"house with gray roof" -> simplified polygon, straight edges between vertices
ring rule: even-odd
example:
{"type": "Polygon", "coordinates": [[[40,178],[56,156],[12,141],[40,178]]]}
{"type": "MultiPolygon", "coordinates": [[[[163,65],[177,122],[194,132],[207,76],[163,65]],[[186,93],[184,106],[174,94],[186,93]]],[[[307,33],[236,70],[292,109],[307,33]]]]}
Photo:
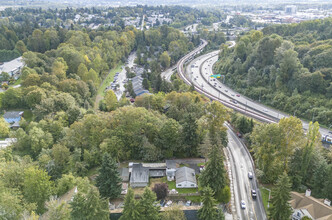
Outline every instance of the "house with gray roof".
{"type": "Polygon", "coordinates": [[[21,71],[25,64],[24,63],[22,59],[22,57],[18,57],[20,58],[17,58],[8,62],[6,62],[1,65],[0,66],[0,74],[4,73],[2,72],[7,72],[10,76],[17,80],[21,72],[21,71]]]}
{"type": "Polygon", "coordinates": [[[175,174],[176,182],[176,188],[197,188],[197,182],[195,174],[195,170],[191,168],[187,167],[182,167],[178,169],[177,169],[175,174]]]}
{"type": "Polygon", "coordinates": [[[145,167],[140,163],[141,164],[135,164],[135,162],[132,166],[131,174],[130,179],[130,185],[132,188],[141,187],[145,187],[148,185],[149,179],[149,168],[145,167]]]}

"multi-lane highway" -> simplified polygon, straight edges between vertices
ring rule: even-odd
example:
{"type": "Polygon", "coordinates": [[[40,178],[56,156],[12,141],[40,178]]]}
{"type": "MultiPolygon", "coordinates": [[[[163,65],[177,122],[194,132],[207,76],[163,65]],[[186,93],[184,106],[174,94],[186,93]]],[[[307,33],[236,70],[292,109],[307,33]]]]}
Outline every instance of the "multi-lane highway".
{"type": "Polygon", "coordinates": [[[201,40],[201,42],[199,46],[194,49],[194,50],[187,54],[175,65],[169,68],[163,72],[161,73],[161,77],[170,82],[170,79],[172,75],[177,68],[178,65],[181,60],[186,60],[186,61],[193,58],[193,57],[201,52],[207,44],[208,44],[206,40],[201,40]]]}
{"type": "MultiPolygon", "coordinates": [[[[251,112],[255,113],[257,119],[268,122],[278,122],[281,118],[285,117],[289,117],[289,115],[277,110],[267,107],[262,104],[252,100],[238,93],[222,83],[223,79],[221,80],[215,79],[210,77],[213,73],[213,67],[214,63],[218,61],[218,55],[219,51],[213,51],[213,52],[203,55],[199,57],[190,63],[187,67],[186,72],[187,76],[193,84],[211,94],[215,95],[219,99],[225,102],[229,102],[235,104],[232,106],[228,106],[236,110],[235,106],[242,109],[240,112],[244,113],[251,112]]],[[[329,129],[320,128],[320,132],[323,136],[329,134],[329,129]]],[[[307,130],[309,126],[308,122],[302,121],[304,130],[307,130]]],[[[236,45],[232,42],[232,46],[236,45]]],[[[253,117],[252,115],[248,114],[248,115],[253,117]]]]}

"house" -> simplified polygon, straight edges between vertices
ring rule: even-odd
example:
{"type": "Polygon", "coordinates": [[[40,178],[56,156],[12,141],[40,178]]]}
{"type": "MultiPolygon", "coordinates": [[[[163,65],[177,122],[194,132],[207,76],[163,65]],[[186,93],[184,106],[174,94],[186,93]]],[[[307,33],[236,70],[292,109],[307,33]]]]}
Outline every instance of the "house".
{"type": "Polygon", "coordinates": [[[166,160],[166,172],[167,180],[170,181],[174,181],[175,177],[176,169],[176,162],[173,160],[166,160]]]}
{"type": "Polygon", "coordinates": [[[311,193],[310,189],[308,189],[305,194],[296,192],[291,192],[291,198],[290,203],[293,209],[292,220],[299,220],[306,216],[312,219],[321,220],[332,220],[332,210],[331,203],[329,200],[317,199],[313,197],[311,197],[311,193]]]}
{"type": "Polygon", "coordinates": [[[24,63],[22,59],[22,57],[18,57],[20,58],[17,58],[8,62],[6,62],[1,65],[0,66],[0,75],[3,72],[7,72],[10,76],[17,80],[20,74],[23,67],[24,67],[24,63]]]}
{"type": "Polygon", "coordinates": [[[130,185],[132,188],[141,187],[145,187],[148,185],[149,179],[149,168],[145,167],[144,168],[142,164],[135,164],[135,162],[132,166],[131,174],[130,179],[130,185]]]}
{"type": "Polygon", "coordinates": [[[11,128],[17,128],[19,127],[19,123],[24,112],[23,111],[19,112],[21,111],[8,111],[10,112],[6,112],[3,116],[3,117],[7,123],[9,123],[11,128]]]}
{"type": "Polygon", "coordinates": [[[178,169],[177,169],[175,174],[176,182],[176,188],[197,188],[197,183],[195,174],[195,170],[188,167],[182,167],[178,169]]]}

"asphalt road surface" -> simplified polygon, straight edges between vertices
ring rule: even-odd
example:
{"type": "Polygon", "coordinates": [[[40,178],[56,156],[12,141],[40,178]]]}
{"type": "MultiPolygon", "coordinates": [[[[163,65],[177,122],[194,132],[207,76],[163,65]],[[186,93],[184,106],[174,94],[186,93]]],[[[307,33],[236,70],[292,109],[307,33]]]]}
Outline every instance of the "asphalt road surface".
{"type": "Polygon", "coordinates": [[[252,159],[249,153],[244,145],[241,141],[231,129],[227,126],[228,128],[227,133],[229,142],[227,148],[228,153],[230,156],[230,160],[232,171],[233,182],[234,188],[234,194],[236,209],[236,215],[238,219],[244,219],[265,220],[267,219],[261,196],[256,179],[254,171],[254,167],[252,159]],[[257,194],[257,198],[253,200],[251,193],[251,189],[256,190],[257,194]],[[240,205],[241,200],[245,201],[246,208],[242,209],[240,205]],[[253,172],[253,178],[249,180],[248,172],[253,172]]]}
{"type": "MultiPolygon", "coordinates": [[[[231,102],[239,107],[256,112],[258,114],[264,115],[276,121],[284,117],[289,117],[289,115],[280,111],[270,108],[249,98],[244,96],[233,90],[221,82],[225,79],[215,79],[210,77],[213,73],[213,64],[218,61],[218,55],[219,51],[213,51],[213,52],[203,55],[199,57],[194,60],[187,66],[186,73],[192,83],[199,87],[205,91],[221,99],[226,101],[231,102]]],[[[329,134],[329,129],[320,128],[320,132],[323,136],[329,134]]],[[[309,123],[305,121],[302,121],[304,129],[308,131],[309,123]]],[[[231,43],[233,47],[236,43],[231,43]]]]}

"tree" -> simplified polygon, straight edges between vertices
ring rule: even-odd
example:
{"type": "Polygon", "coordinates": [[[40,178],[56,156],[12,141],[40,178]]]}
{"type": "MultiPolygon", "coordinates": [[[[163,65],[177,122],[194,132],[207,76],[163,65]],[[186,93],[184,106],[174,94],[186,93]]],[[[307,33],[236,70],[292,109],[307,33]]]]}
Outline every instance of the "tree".
{"type": "Polygon", "coordinates": [[[3,138],[8,137],[9,133],[10,129],[9,131],[9,124],[7,123],[3,117],[1,117],[0,120],[0,137],[3,138]]]}
{"type": "Polygon", "coordinates": [[[291,215],[292,211],[289,201],[291,198],[290,194],[291,188],[291,183],[289,177],[288,177],[286,172],[285,172],[281,175],[280,175],[275,186],[272,190],[271,195],[272,196],[271,201],[271,206],[269,209],[269,218],[273,219],[274,220],[285,219],[289,219],[291,215]]]}
{"type": "Polygon", "coordinates": [[[125,197],[124,206],[123,210],[122,215],[119,220],[139,220],[141,219],[140,215],[140,211],[138,209],[138,203],[135,199],[133,190],[130,188],[129,188],[126,196],[125,197]]]}
{"type": "Polygon", "coordinates": [[[216,219],[218,212],[217,214],[216,202],[214,198],[213,197],[213,190],[209,187],[207,187],[202,190],[202,201],[203,205],[198,211],[198,216],[200,220],[207,220],[216,219]]]}
{"type": "Polygon", "coordinates": [[[147,187],[144,190],[144,192],[140,200],[139,199],[138,207],[141,217],[141,219],[152,220],[160,219],[159,218],[159,207],[154,205],[154,204],[156,200],[156,194],[153,192],[147,187]]]}
{"type": "Polygon", "coordinates": [[[161,66],[165,69],[169,67],[170,65],[170,60],[171,60],[170,56],[169,56],[167,51],[164,51],[160,56],[159,61],[160,59],[161,66]]]}
{"type": "Polygon", "coordinates": [[[46,172],[35,167],[30,167],[25,170],[24,174],[23,191],[24,199],[28,202],[37,204],[37,212],[42,214],[45,209],[45,201],[49,199],[49,198],[53,193],[54,186],[52,181],[50,181],[50,177],[46,172]]]}
{"type": "Polygon", "coordinates": [[[163,213],[161,215],[161,220],[185,220],[188,218],[186,218],[184,213],[180,208],[179,206],[175,205],[170,207],[169,207],[165,209],[163,213]]]}
{"type": "Polygon", "coordinates": [[[327,171],[327,173],[325,185],[323,192],[325,192],[326,197],[331,201],[332,199],[332,190],[330,186],[331,186],[332,182],[332,164],[329,164],[327,171]]]}
{"type": "Polygon", "coordinates": [[[159,183],[161,184],[155,184],[153,188],[153,190],[156,194],[157,196],[157,200],[163,200],[167,197],[168,193],[168,184],[164,183],[159,183]]]}
{"type": "Polygon", "coordinates": [[[26,46],[22,40],[21,40],[17,41],[17,42],[15,46],[15,49],[20,52],[20,53],[22,56],[24,52],[27,52],[27,50],[26,46]]]}
{"type": "Polygon", "coordinates": [[[106,107],[108,111],[113,111],[117,108],[118,104],[118,101],[116,96],[114,92],[112,91],[114,90],[108,90],[106,93],[105,97],[104,101],[105,100],[106,107]]]}
{"type": "Polygon", "coordinates": [[[88,70],[85,64],[83,63],[81,63],[78,67],[77,74],[81,79],[88,74],[88,70]]]}
{"type": "Polygon", "coordinates": [[[101,196],[112,199],[117,198],[121,193],[121,179],[118,170],[117,171],[118,168],[115,162],[108,153],[105,153],[102,160],[102,165],[97,178],[96,179],[96,185],[98,188],[101,195],[101,196]]]}
{"type": "Polygon", "coordinates": [[[184,143],[187,147],[187,150],[188,156],[195,155],[196,153],[196,149],[198,145],[199,140],[198,137],[198,130],[197,132],[198,127],[197,123],[195,119],[192,114],[187,114],[189,115],[185,116],[183,126],[182,132],[184,133],[182,134],[183,140],[183,145],[184,143]]]}
{"type": "Polygon", "coordinates": [[[46,203],[46,207],[48,211],[47,214],[48,219],[57,220],[70,220],[70,214],[71,210],[69,206],[70,205],[65,202],[60,202],[59,200],[55,199],[51,199],[50,201],[46,203]]]}
{"type": "Polygon", "coordinates": [[[224,122],[229,118],[227,110],[220,102],[214,101],[207,107],[208,114],[207,112],[207,121],[209,132],[209,134],[212,144],[218,144],[218,140],[217,135],[218,134],[225,130],[225,127],[223,126],[224,122]]]}
{"type": "Polygon", "coordinates": [[[199,181],[202,187],[210,187],[216,195],[218,195],[226,185],[226,172],[224,166],[222,153],[220,148],[215,145],[214,145],[209,155],[209,159],[206,165],[205,169],[202,173],[199,178],[200,181],[199,181]]]}
{"type": "Polygon", "coordinates": [[[222,202],[222,203],[226,204],[230,201],[231,195],[230,188],[227,184],[216,196],[218,201],[222,202]]]}
{"type": "Polygon", "coordinates": [[[52,74],[56,75],[60,80],[65,79],[66,77],[66,72],[68,68],[67,64],[62,57],[57,58],[53,63],[52,68],[52,74]]]}
{"type": "Polygon", "coordinates": [[[72,208],[71,215],[71,219],[76,220],[86,220],[95,219],[108,220],[109,218],[109,211],[108,204],[107,200],[99,198],[99,193],[96,187],[92,186],[90,186],[88,191],[87,194],[83,194],[85,193],[79,191],[74,197],[72,202],[70,202],[70,204],[72,208]]]}

